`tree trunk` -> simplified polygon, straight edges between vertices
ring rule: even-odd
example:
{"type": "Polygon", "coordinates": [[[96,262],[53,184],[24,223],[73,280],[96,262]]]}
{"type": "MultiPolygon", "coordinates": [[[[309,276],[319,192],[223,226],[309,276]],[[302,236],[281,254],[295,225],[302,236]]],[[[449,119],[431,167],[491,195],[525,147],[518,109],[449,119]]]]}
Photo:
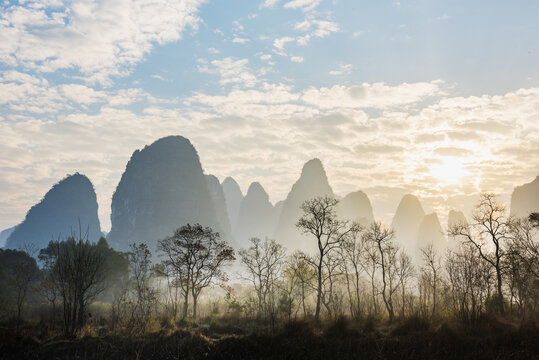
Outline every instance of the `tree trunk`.
{"type": "Polygon", "coordinates": [[[361,313],[361,309],[359,285],[359,273],[357,269],[355,270],[356,274],[356,302],[357,300],[356,306],[357,304],[356,312],[357,318],[359,318],[361,313]]]}
{"type": "Polygon", "coordinates": [[[382,249],[380,245],[379,246],[381,257],[382,278],[383,284],[382,295],[384,303],[388,312],[389,318],[390,323],[393,322],[393,311],[386,297],[386,288],[387,288],[385,272],[384,254],[382,249]]]}
{"type": "Polygon", "coordinates": [[[197,317],[197,302],[198,294],[195,294],[193,291],[192,296],[193,294],[193,318],[196,319],[197,317]]]}
{"type": "Polygon", "coordinates": [[[306,313],[305,298],[305,285],[303,281],[302,284],[302,302],[303,314],[304,318],[306,317],[306,313]]]}
{"type": "Polygon", "coordinates": [[[499,264],[496,268],[497,278],[497,284],[498,300],[499,310],[501,315],[504,315],[504,305],[502,289],[502,276],[500,266],[499,268],[499,264]]]}
{"type": "Polygon", "coordinates": [[[375,292],[375,286],[374,277],[371,277],[372,293],[373,306],[374,312],[374,316],[376,316],[377,312],[377,306],[375,292]]]}
{"type": "Polygon", "coordinates": [[[188,291],[186,291],[184,296],[183,313],[183,317],[181,318],[185,319],[187,317],[188,313],[188,299],[189,295],[188,291]]]}
{"type": "Polygon", "coordinates": [[[322,256],[320,256],[320,259],[318,267],[318,278],[317,295],[317,299],[315,315],[315,322],[319,324],[320,314],[321,299],[322,285],[322,256]]]}
{"type": "Polygon", "coordinates": [[[405,290],[404,283],[401,282],[402,292],[402,306],[401,317],[404,318],[405,310],[405,290]]]}

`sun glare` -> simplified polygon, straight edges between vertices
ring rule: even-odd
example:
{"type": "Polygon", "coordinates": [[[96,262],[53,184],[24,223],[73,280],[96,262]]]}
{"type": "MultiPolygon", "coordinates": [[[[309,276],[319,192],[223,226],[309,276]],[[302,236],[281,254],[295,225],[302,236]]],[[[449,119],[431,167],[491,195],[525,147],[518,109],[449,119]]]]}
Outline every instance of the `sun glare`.
{"type": "Polygon", "coordinates": [[[452,158],[442,158],[440,163],[432,166],[431,170],[429,175],[437,179],[440,184],[456,184],[470,173],[465,169],[463,160],[460,158],[452,158]]]}

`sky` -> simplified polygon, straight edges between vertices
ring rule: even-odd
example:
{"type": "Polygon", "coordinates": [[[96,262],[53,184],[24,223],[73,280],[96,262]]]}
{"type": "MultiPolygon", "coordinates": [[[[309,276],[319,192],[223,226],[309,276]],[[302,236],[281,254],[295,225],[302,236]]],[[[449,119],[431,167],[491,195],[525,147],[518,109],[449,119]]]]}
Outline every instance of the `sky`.
{"type": "Polygon", "coordinates": [[[110,230],[110,200],[132,152],[166,135],[181,135],[190,139],[198,152],[205,172],[222,179],[232,175],[245,192],[252,181],[260,181],[274,203],[285,198],[305,162],[316,156],[322,160],[334,191],[341,195],[363,189],[370,197],[377,217],[388,222],[403,193],[417,194],[428,211],[436,211],[443,220],[451,207],[467,212],[480,190],[495,191],[505,202],[515,186],[532,181],[539,173],[539,1],[335,0],[71,0],[3,1],[0,6],[0,230],[20,223],[30,207],[39,201],[50,187],[68,174],[83,173],[95,184],[103,230],[110,230]]]}

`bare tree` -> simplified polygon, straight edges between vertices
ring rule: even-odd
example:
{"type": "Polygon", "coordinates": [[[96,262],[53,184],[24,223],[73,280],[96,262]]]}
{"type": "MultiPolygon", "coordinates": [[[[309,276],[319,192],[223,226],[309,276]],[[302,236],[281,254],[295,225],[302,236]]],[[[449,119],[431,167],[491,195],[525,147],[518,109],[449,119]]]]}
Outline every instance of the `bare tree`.
{"type": "Polygon", "coordinates": [[[497,201],[496,196],[492,193],[483,192],[480,197],[480,201],[475,207],[473,215],[473,221],[470,225],[462,224],[457,224],[451,227],[448,232],[451,237],[461,237],[478,249],[479,256],[491,266],[496,273],[498,310],[503,316],[504,312],[503,283],[503,274],[504,258],[506,254],[505,248],[506,244],[510,238],[511,223],[511,219],[506,216],[505,206],[497,201]]]}
{"type": "MultiPolygon", "coordinates": [[[[377,265],[380,261],[380,257],[378,249],[375,243],[369,241],[364,241],[365,246],[365,250],[363,254],[362,259],[361,265],[363,270],[368,276],[370,280],[371,285],[371,289],[372,309],[373,310],[372,315],[376,316],[378,313],[378,305],[377,296],[378,292],[376,284],[376,279],[377,265]]],[[[368,239],[364,236],[363,236],[365,240],[368,239]]],[[[370,309],[368,314],[371,314],[370,309]]]]}
{"type": "Polygon", "coordinates": [[[394,234],[393,230],[384,226],[379,222],[373,222],[364,234],[365,240],[373,244],[378,253],[378,266],[381,272],[382,284],[382,289],[381,294],[388,313],[390,322],[392,322],[394,318],[393,293],[396,289],[396,259],[397,249],[393,241],[394,234]]]}
{"type": "Polygon", "coordinates": [[[233,249],[224,241],[220,241],[220,235],[207,226],[205,228],[198,224],[192,226],[188,224],[176,230],[173,235],[164,239],[159,242],[159,248],[165,255],[164,265],[174,268],[184,296],[184,305],[183,316],[187,317],[188,302],[189,294],[193,299],[193,317],[196,318],[197,314],[197,300],[202,290],[207,287],[216,279],[226,281],[226,275],[222,270],[223,267],[235,259],[233,249]]]}
{"type": "Polygon", "coordinates": [[[363,264],[364,256],[366,250],[365,245],[361,236],[351,236],[344,241],[341,247],[343,257],[343,261],[341,263],[346,277],[347,289],[349,298],[350,312],[351,316],[357,319],[361,313],[360,289],[361,285],[361,276],[360,276],[363,264]],[[350,283],[352,283],[353,290],[351,288],[350,283]],[[353,281],[349,281],[351,277],[353,281]]]}
{"type": "Polygon", "coordinates": [[[320,317],[320,309],[322,292],[323,264],[327,255],[339,247],[344,240],[355,233],[359,232],[360,228],[359,224],[338,220],[336,213],[336,206],[339,200],[327,196],[323,197],[318,197],[304,202],[301,207],[303,211],[303,215],[298,221],[296,225],[303,234],[309,234],[314,236],[317,242],[318,252],[317,256],[313,258],[305,258],[314,268],[317,275],[317,285],[316,289],[317,295],[315,315],[315,321],[319,323],[320,317]]]}
{"type": "Polygon", "coordinates": [[[339,253],[335,252],[330,252],[325,257],[323,262],[322,273],[321,301],[327,312],[329,318],[335,319],[342,314],[342,297],[339,291],[339,280],[343,274],[341,270],[341,264],[342,260],[339,253]]]}
{"type": "Polygon", "coordinates": [[[143,243],[139,244],[130,244],[130,252],[128,253],[131,289],[133,293],[134,303],[131,310],[130,323],[130,329],[137,330],[141,333],[144,333],[151,319],[152,311],[155,305],[157,298],[157,290],[152,283],[152,272],[151,253],[147,245],[143,243]]]}
{"type": "Polygon", "coordinates": [[[309,295],[312,291],[316,290],[316,275],[313,269],[305,259],[305,255],[299,252],[295,252],[289,259],[289,267],[295,276],[298,280],[299,286],[299,290],[300,301],[304,318],[307,314],[306,300],[309,295]]]}
{"type": "Polygon", "coordinates": [[[178,315],[179,308],[180,302],[180,285],[179,276],[176,272],[175,268],[161,264],[157,264],[154,266],[154,270],[158,276],[165,277],[166,279],[167,292],[166,295],[165,305],[174,320],[176,320],[178,315]]]}
{"type": "Polygon", "coordinates": [[[406,295],[406,291],[407,285],[409,281],[413,277],[415,273],[415,269],[412,263],[411,257],[402,250],[401,251],[398,257],[397,274],[401,290],[402,303],[401,306],[401,317],[405,317],[406,295]]]}
{"type": "Polygon", "coordinates": [[[86,308],[91,301],[104,290],[106,275],[104,256],[96,244],[92,244],[81,236],[77,239],[71,237],[64,241],[51,241],[47,248],[41,250],[39,257],[47,267],[47,271],[50,275],[62,299],[63,307],[64,331],[67,336],[73,336],[86,322],[86,308]]]}
{"type": "Polygon", "coordinates": [[[513,303],[517,304],[518,312],[523,316],[527,308],[533,308],[535,303],[534,298],[536,297],[537,287],[533,283],[539,283],[539,242],[537,241],[538,229],[529,218],[524,218],[520,219],[514,219],[511,224],[511,230],[512,236],[507,246],[506,268],[505,273],[510,294],[510,303],[512,313],[513,311],[513,303]]]}
{"type": "Polygon", "coordinates": [[[490,265],[482,260],[478,253],[477,248],[470,244],[466,243],[454,251],[448,252],[445,267],[448,277],[453,310],[457,317],[464,323],[470,325],[479,319],[483,305],[483,301],[488,297],[487,293],[490,286],[487,281],[487,277],[483,275],[491,271],[490,265]]]}
{"type": "Polygon", "coordinates": [[[285,252],[284,248],[273,240],[266,238],[263,243],[259,238],[252,238],[249,240],[252,244],[249,248],[240,250],[239,255],[243,264],[247,269],[249,276],[248,280],[253,284],[257,295],[258,309],[258,317],[264,316],[265,321],[273,314],[275,295],[275,288],[276,282],[280,275],[281,268],[284,262],[285,252]]]}
{"type": "MultiPolygon", "coordinates": [[[[300,270],[301,266],[301,262],[295,262],[296,256],[292,256],[285,262],[281,280],[277,282],[277,285],[281,291],[281,294],[279,298],[279,311],[286,316],[288,321],[290,321],[293,314],[295,319],[299,311],[303,305],[304,315],[305,317],[305,288],[301,286],[303,282],[302,278],[306,275],[300,270]]],[[[311,270],[307,264],[303,263],[305,267],[304,270],[311,270]]]]}
{"type": "Polygon", "coordinates": [[[429,244],[426,248],[420,249],[422,255],[423,265],[421,269],[424,280],[430,288],[430,292],[432,296],[432,312],[431,316],[435,317],[437,310],[437,294],[439,290],[440,274],[442,267],[440,256],[436,253],[432,244],[429,244]]]}

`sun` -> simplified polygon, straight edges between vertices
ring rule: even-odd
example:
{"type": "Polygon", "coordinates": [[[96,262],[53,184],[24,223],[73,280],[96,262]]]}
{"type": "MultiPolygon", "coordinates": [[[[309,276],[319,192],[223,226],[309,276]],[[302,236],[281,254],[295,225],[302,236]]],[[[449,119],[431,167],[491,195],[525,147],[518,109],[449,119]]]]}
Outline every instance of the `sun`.
{"type": "Polygon", "coordinates": [[[441,159],[441,163],[433,165],[430,170],[429,175],[437,179],[440,184],[446,184],[446,185],[459,183],[463,178],[470,174],[466,169],[463,159],[456,157],[446,157],[441,159]]]}

